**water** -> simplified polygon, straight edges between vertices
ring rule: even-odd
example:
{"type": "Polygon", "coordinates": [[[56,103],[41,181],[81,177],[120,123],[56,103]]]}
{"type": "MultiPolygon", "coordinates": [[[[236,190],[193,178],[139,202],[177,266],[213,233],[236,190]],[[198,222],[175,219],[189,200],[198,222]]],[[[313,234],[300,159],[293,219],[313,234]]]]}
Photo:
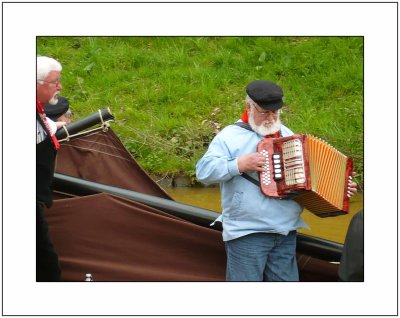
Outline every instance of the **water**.
{"type": "MultiPolygon", "coordinates": [[[[327,218],[322,218],[318,217],[305,209],[302,215],[303,219],[309,226],[312,230],[302,229],[298,232],[342,243],[344,242],[348,227],[351,219],[356,212],[363,208],[363,194],[357,194],[350,199],[350,214],[327,218]]],[[[221,212],[221,206],[220,191],[218,187],[168,187],[163,189],[175,200],[179,202],[219,212],[221,212]]]]}

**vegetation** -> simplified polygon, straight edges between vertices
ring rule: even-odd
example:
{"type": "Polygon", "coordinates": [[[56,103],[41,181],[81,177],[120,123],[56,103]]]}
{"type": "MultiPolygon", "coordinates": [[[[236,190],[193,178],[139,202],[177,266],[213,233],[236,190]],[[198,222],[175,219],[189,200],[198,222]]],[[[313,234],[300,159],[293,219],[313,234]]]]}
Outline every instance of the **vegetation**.
{"type": "Polygon", "coordinates": [[[358,182],[363,184],[363,37],[37,37],[37,54],[54,57],[63,64],[62,84],[64,88],[62,95],[68,97],[75,118],[80,118],[105,107],[110,107],[116,119],[112,127],[141,166],[150,173],[162,175],[188,175],[194,179],[196,162],[205,152],[209,143],[218,131],[239,118],[244,109],[245,86],[254,79],[269,79],[281,85],[285,94],[285,105],[281,120],[296,133],[309,133],[320,137],[354,159],[355,169],[360,175],[358,182]]]}

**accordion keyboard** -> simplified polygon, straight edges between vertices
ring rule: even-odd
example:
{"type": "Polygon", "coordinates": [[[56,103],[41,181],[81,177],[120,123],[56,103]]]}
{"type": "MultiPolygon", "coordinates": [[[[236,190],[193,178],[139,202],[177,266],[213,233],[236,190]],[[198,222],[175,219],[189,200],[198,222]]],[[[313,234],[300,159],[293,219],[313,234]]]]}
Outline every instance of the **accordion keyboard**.
{"type": "Polygon", "coordinates": [[[261,181],[264,185],[268,185],[271,184],[273,178],[276,182],[277,181],[282,179],[281,158],[280,154],[276,153],[273,154],[271,163],[270,162],[269,157],[269,153],[268,151],[264,149],[259,153],[265,157],[265,162],[263,166],[264,170],[261,174],[261,181]],[[274,173],[272,173],[271,165],[273,166],[273,169],[274,173]]]}
{"type": "Polygon", "coordinates": [[[294,139],[282,143],[282,154],[284,170],[285,180],[286,185],[290,186],[292,185],[301,184],[306,181],[305,177],[304,158],[302,143],[299,139],[294,139]]]}
{"type": "Polygon", "coordinates": [[[268,185],[271,184],[272,174],[270,166],[268,157],[269,155],[268,151],[264,149],[259,153],[265,157],[265,163],[263,166],[264,170],[261,174],[261,181],[264,185],[268,185]]]}

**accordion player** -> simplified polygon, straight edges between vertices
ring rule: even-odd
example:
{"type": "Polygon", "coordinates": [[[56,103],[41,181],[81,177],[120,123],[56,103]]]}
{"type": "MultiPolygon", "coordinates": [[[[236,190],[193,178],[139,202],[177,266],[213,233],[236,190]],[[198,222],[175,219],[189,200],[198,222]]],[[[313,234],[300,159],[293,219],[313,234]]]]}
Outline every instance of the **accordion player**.
{"type": "Polygon", "coordinates": [[[259,173],[259,178],[261,190],[267,196],[278,198],[291,198],[319,217],[335,216],[348,213],[349,209],[348,184],[348,179],[352,172],[353,166],[352,160],[324,141],[311,135],[296,134],[288,137],[263,139],[259,143],[257,149],[265,158],[264,171],[259,173]]]}

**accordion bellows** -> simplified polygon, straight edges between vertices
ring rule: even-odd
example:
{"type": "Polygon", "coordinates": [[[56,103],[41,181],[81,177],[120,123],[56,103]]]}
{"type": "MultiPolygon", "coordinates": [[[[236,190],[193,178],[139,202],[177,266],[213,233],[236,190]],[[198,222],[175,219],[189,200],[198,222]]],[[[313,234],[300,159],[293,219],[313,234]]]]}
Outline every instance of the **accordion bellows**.
{"type": "Polygon", "coordinates": [[[318,216],[323,217],[345,214],[349,212],[348,180],[352,173],[353,163],[351,159],[321,139],[310,135],[297,134],[289,137],[263,139],[258,145],[258,150],[266,159],[264,172],[259,173],[261,191],[268,196],[279,198],[290,198],[298,202],[311,212],[318,216]]]}

